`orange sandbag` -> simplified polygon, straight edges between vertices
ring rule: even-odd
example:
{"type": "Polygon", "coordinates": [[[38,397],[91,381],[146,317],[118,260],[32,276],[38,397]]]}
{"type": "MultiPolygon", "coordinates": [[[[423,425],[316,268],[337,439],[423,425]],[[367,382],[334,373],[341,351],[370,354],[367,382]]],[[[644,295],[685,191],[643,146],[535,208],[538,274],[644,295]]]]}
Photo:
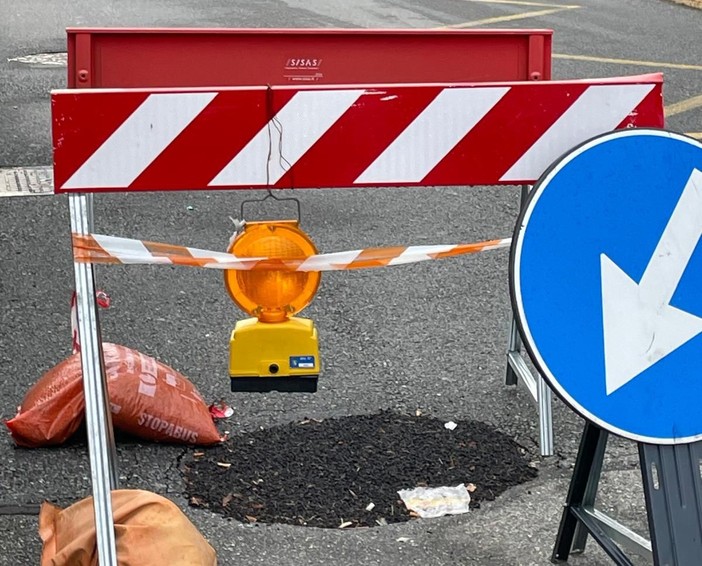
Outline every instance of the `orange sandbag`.
{"type": "MultiPolygon", "coordinates": [[[[147,440],[188,444],[211,444],[219,442],[221,438],[213,422],[207,406],[192,383],[180,373],[148,356],[126,347],[104,342],[103,349],[113,423],[115,428],[147,440]]],[[[28,392],[19,409],[17,416],[5,423],[19,446],[34,447],[60,444],[73,434],[84,418],[84,402],[80,354],[74,354],[47,372],[28,392]]]]}
{"type": "MultiPolygon", "coordinates": [[[[171,566],[217,566],[216,552],[177,506],[169,500],[154,493],[138,490],[114,490],[112,494],[113,517],[115,528],[117,559],[119,566],[151,566],[161,564],[171,566]]],[[[41,566],[97,566],[98,562],[92,497],[88,497],[63,510],[47,503],[42,504],[39,520],[39,533],[44,544],[41,559],[41,566]]]]}

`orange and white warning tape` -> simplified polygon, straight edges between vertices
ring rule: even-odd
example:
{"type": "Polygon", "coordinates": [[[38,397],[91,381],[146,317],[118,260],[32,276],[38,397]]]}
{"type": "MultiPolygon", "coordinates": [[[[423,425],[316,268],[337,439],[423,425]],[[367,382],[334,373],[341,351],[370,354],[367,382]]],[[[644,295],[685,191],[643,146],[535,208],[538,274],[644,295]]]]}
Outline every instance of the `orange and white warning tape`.
{"type": "Polygon", "coordinates": [[[320,254],[297,258],[282,258],[261,257],[243,258],[227,253],[161,243],[94,234],[86,235],[73,234],[74,258],[77,262],[111,264],[159,264],[180,265],[225,270],[329,271],[349,270],[400,265],[457,256],[508,247],[512,239],[498,239],[466,244],[367,248],[358,250],[320,254]]]}

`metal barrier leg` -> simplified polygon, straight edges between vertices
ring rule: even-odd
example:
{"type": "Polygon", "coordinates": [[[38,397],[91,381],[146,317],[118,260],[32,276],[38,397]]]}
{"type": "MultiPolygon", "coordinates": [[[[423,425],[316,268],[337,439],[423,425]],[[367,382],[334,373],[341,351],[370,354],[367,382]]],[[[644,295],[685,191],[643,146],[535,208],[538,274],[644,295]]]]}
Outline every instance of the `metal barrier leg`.
{"type": "MultiPolygon", "coordinates": [[[[539,415],[539,438],[540,452],[542,456],[552,456],[554,452],[552,414],[552,391],[540,375],[533,375],[526,364],[521,353],[522,343],[516,320],[512,315],[507,355],[506,384],[511,385],[523,384],[533,399],[537,407],[539,415]]],[[[524,208],[530,189],[529,185],[521,185],[520,208],[524,208]]]]}
{"type": "MultiPolygon", "coordinates": [[[[111,496],[111,491],[117,487],[118,477],[116,462],[116,451],[108,397],[95,293],[95,282],[93,265],[75,262],[74,268],[77,302],[78,328],[81,346],[81,356],[90,464],[94,506],[98,556],[101,566],[117,566],[116,548],[111,496]]],[[[70,194],[69,200],[71,228],[74,233],[86,234],[92,231],[92,199],[84,194],[70,194]]]]}
{"type": "MultiPolygon", "coordinates": [[[[515,353],[519,354],[521,351],[522,344],[518,329],[516,319],[512,315],[508,347],[508,354],[515,353]]],[[[505,381],[506,385],[518,385],[518,375],[508,360],[506,371],[506,379],[505,381]]]]}
{"type": "Polygon", "coordinates": [[[553,427],[552,420],[552,391],[541,376],[537,374],[536,378],[537,386],[537,401],[539,416],[539,434],[540,452],[542,456],[552,456],[554,452],[553,427]]]}

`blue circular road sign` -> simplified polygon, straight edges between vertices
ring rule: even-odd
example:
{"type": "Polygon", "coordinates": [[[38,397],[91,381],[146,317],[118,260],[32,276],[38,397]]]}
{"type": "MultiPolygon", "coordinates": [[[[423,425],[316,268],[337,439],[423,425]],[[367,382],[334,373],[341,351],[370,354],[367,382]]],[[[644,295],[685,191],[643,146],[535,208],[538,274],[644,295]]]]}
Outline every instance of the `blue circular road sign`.
{"type": "Polygon", "coordinates": [[[664,130],[630,129],[609,133],[585,142],[558,160],[535,185],[517,224],[511,253],[510,284],[513,306],[525,342],[535,364],[553,388],[579,414],[611,432],[641,442],[660,444],[682,444],[702,439],[702,189],[702,144],[691,138],[664,130]]]}

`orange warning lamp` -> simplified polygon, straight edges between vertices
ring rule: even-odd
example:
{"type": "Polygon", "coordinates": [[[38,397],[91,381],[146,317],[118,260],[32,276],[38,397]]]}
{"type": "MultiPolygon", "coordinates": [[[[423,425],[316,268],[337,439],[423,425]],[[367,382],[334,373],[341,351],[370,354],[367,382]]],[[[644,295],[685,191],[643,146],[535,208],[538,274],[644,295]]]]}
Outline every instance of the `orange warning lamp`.
{"type": "MultiPolygon", "coordinates": [[[[237,322],[230,339],[230,361],[229,366],[232,391],[316,391],[320,368],[317,332],[311,320],[292,316],[309,305],[317,290],[321,277],[319,272],[299,272],[271,269],[261,270],[225,270],[225,285],[232,299],[242,310],[255,317],[237,322]]],[[[228,252],[242,258],[299,259],[318,253],[314,243],[298,226],[298,220],[267,222],[247,222],[230,244],[228,252]]]]}
{"type": "MultiPolygon", "coordinates": [[[[225,284],[230,295],[234,301],[242,310],[255,317],[262,322],[281,322],[305,308],[312,300],[317,290],[321,278],[319,272],[300,272],[265,270],[242,271],[238,270],[226,270],[225,275],[225,284]]],[[[279,259],[299,258],[317,254],[317,249],[307,234],[300,229],[297,221],[279,221],[275,222],[248,222],[243,230],[233,241],[228,251],[238,257],[263,257],[279,259]]]]}

